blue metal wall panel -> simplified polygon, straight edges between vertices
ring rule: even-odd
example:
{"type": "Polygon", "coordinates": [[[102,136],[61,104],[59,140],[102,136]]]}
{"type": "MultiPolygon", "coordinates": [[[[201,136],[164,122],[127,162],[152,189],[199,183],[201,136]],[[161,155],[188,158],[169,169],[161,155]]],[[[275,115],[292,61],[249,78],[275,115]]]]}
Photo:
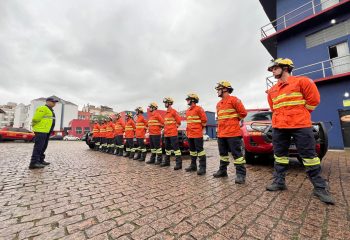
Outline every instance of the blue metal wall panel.
{"type": "Polygon", "coordinates": [[[333,125],[332,129],[328,132],[329,134],[329,148],[343,149],[344,147],[339,117],[338,113],[338,109],[350,109],[350,107],[343,107],[344,93],[346,92],[350,92],[350,78],[340,81],[334,81],[330,80],[323,83],[321,82],[317,85],[321,95],[321,102],[319,106],[315,110],[312,114],[312,121],[331,121],[333,125]]]}
{"type": "Polygon", "coordinates": [[[208,120],[207,123],[209,125],[216,125],[215,112],[206,111],[205,114],[206,112],[207,120],[208,120]]]}

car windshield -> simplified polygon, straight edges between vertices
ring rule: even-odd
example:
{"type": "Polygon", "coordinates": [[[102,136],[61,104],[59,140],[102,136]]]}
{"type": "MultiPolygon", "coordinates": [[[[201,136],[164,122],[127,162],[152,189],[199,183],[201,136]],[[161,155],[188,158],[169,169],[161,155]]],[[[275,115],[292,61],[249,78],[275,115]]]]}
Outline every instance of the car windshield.
{"type": "Polygon", "coordinates": [[[264,111],[262,112],[248,112],[247,116],[244,119],[244,121],[271,121],[272,117],[272,112],[268,111],[264,111]]]}

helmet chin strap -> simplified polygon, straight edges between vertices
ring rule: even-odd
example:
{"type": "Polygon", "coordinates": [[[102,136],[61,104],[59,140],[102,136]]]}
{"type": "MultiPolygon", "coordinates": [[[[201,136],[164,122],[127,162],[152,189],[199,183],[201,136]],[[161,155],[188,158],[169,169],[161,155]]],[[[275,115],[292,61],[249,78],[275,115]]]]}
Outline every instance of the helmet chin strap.
{"type": "Polygon", "coordinates": [[[223,89],[220,89],[218,95],[218,97],[222,97],[225,91],[226,93],[227,91],[228,90],[224,91],[223,89]]]}
{"type": "Polygon", "coordinates": [[[275,79],[281,79],[283,75],[285,72],[284,68],[283,67],[281,73],[275,76],[275,79]]]}

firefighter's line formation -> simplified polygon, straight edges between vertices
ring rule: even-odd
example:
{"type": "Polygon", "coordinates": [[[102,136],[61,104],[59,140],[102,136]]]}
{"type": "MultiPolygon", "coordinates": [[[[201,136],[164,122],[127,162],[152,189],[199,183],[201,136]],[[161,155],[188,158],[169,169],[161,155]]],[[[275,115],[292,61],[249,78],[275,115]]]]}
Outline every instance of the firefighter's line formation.
{"type": "MultiPolygon", "coordinates": [[[[273,142],[275,158],[274,171],[274,181],[265,188],[269,191],[274,191],[287,189],[285,182],[286,173],[289,162],[288,153],[291,137],[295,139],[299,154],[302,158],[307,174],[314,187],[314,195],[324,202],[334,204],[333,200],[328,191],[326,182],[321,176],[320,160],[317,156],[315,149],[315,141],[312,129],[311,113],[320,102],[320,96],[317,88],[313,81],[305,77],[295,77],[290,75],[294,66],[292,60],[285,58],[280,58],[273,61],[268,69],[278,81],[268,92],[268,102],[273,112],[272,124],[273,128],[273,142]]],[[[172,108],[174,102],[172,98],[166,97],[162,100],[167,110],[163,119],[157,111],[158,107],[157,103],[153,102],[149,104],[150,113],[148,121],[144,120],[142,107],[136,108],[136,121],[135,123],[131,112],[126,113],[126,124],[122,120],[120,115],[111,116],[100,124],[96,120],[93,129],[93,138],[96,143],[95,149],[136,160],[145,161],[147,152],[144,141],[147,128],[150,140],[151,158],[145,163],[158,165],[162,167],[170,166],[170,158],[173,150],[175,157],[174,171],[182,169],[182,160],[178,140],[178,133],[177,129],[181,122],[178,112],[172,108]],[[165,157],[162,159],[161,132],[164,127],[165,157]],[[123,136],[125,130],[126,148],[124,154],[123,136]],[[137,148],[132,145],[135,136],[137,140],[137,148]]],[[[217,132],[220,161],[219,170],[212,175],[217,178],[228,176],[227,169],[230,162],[228,152],[232,154],[236,171],[235,184],[244,184],[246,179],[245,159],[242,153],[242,146],[240,124],[240,120],[246,116],[247,112],[242,102],[236,97],[231,95],[233,89],[229,81],[220,81],[215,88],[221,100],[217,104],[216,108],[217,112],[218,128],[217,132]]],[[[185,169],[188,173],[196,170],[198,175],[204,175],[206,171],[206,154],[203,148],[203,130],[206,125],[207,119],[203,108],[197,105],[199,98],[195,93],[189,93],[186,99],[189,107],[186,113],[187,126],[186,130],[190,148],[191,164],[185,169]],[[199,166],[197,170],[197,157],[199,161],[199,166]]]]}
{"type": "MultiPolygon", "coordinates": [[[[272,61],[268,69],[278,81],[267,93],[268,102],[273,113],[272,118],[272,140],[275,158],[273,178],[273,182],[265,188],[269,191],[287,190],[285,178],[289,161],[288,152],[292,137],[294,138],[298,152],[303,161],[308,176],[314,187],[313,194],[326,203],[334,205],[334,201],[329,192],[326,182],[321,176],[321,169],[320,160],[317,156],[315,148],[315,140],[312,129],[311,113],[320,102],[320,95],[314,82],[309,78],[302,76],[292,76],[291,72],[294,67],[292,60],[285,58],[279,58],[272,61]]],[[[177,111],[172,108],[174,101],[171,97],[165,97],[163,101],[167,110],[164,119],[157,111],[158,107],[157,103],[153,102],[149,104],[150,113],[148,121],[144,120],[142,107],[136,107],[136,121],[133,120],[133,116],[131,112],[126,113],[126,123],[121,119],[121,115],[110,116],[107,121],[99,122],[95,121],[93,128],[93,139],[95,143],[95,150],[98,150],[140,161],[146,161],[147,152],[144,142],[146,131],[148,130],[150,141],[151,155],[146,163],[163,167],[170,166],[170,159],[173,150],[176,160],[174,170],[182,170],[182,159],[178,139],[178,127],[181,123],[181,119],[177,111]],[[161,131],[164,127],[165,157],[162,157],[161,138],[161,131]],[[137,147],[133,145],[135,136],[137,140],[137,147]],[[126,142],[125,151],[124,150],[124,133],[126,142]]],[[[227,177],[227,168],[229,164],[229,151],[232,155],[236,173],[235,184],[245,184],[247,173],[242,148],[240,121],[246,117],[247,112],[242,102],[236,97],[231,95],[233,89],[229,81],[220,81],[215,88],[220,99],[216,106],[218,127],[217,126],[218,147],[220,158],[220,163],[218,171],[212,175],[216,178],[227,177]]],[[[197,105],[199,98],[195,93],[189,93],[186,98],[189,107],[186,113],[187,128],[186,130],[190,149],[191,163],[185,170],[189,172],[195,172],[199,175],[206,175],[206,154],[203,148],[203,130],[208,122],[203,108],[197,105]],[[200,160],[197,168],[197,158],[200,160]]],[[[36,135],[32,159],[29,168],[32,169],[44,167],[50,163],[44,161],[48,137],[54,123],[54,114],[52,109],[55,104],[53,100],[48,99],[47,105],[39,107],[33,118],[33,129],[36,135]]]]}

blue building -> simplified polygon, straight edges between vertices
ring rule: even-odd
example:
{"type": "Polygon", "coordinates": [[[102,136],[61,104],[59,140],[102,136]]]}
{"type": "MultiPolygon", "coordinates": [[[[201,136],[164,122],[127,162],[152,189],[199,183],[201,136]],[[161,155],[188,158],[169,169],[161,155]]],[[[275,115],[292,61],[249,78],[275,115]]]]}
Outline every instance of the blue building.
{"type": "MultiPolygon", "coordinates": [[[[329,131],[329,147],[339,149],[350,148],[350,54],[349,50],[350,46],[350,0],[260,0],[261,5],[271,22],[261,28],[261,42],[265,47],[274,59],[280,57],[293,59],[295,67],[292,74],[308,76],[316,83],[321,95],[321,102],[317,109],[312,113],[312,121],[320,121],[331,122],[333,126],[329,131]]],[[[267,80],[268,85],[274,84],[274,80],[270,76],[267,80]]]]}
{"type": "Polygon", "coordinates": [[[205,111],[207,118],[207,124],[206,129],[207,135],[211,138],[217,138],[217,124],[215,116],[215,112],[207,111],[205,111]]]}

